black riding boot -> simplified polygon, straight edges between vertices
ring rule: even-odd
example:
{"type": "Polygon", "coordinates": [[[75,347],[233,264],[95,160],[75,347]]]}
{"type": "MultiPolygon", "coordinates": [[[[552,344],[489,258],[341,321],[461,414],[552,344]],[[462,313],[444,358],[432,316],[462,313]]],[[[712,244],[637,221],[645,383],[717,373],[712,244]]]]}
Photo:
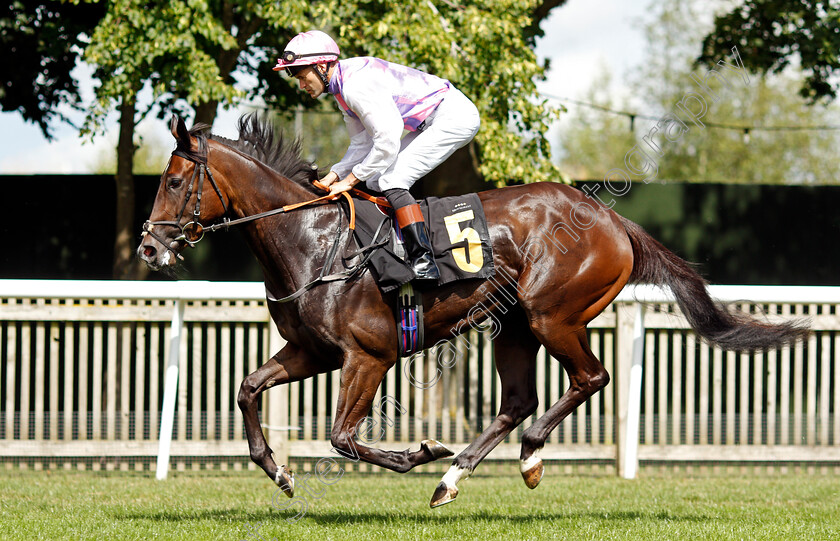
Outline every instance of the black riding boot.
{"type": "Polygon", "coordinates": [[[394,208],[398,227],[402,234],[404,246],[407,253],[408,259],[417,279],[439,280],[440,276],[439,270],[434,260],[431,244],[424,220],[419,206],[406,189],[391,189],[385,191],[386,197],[394,208]]]}
{"type": "Polygon", "coordinates": [[[401,228],[404,245],[412,268],[416,276],[416,279],[425,280],[438,280],[440,277],[440,272],[434,260],[432,249],[424,221],[418,221],[401,228]]]}

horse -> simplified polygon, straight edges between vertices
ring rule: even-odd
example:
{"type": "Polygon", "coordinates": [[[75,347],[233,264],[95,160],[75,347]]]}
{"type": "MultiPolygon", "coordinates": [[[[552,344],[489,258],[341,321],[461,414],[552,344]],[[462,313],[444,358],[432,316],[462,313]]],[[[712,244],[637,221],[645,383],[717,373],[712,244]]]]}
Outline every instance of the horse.
{"type": "MultiPolygon", "coordinates": [[[[251,459],[291,498],[294,493],[294,477],[284,465],[278,467],[261,430],[257,408],[260,392],[340,368],[340,388],[330,440],[335,450],[401,474],[428,462],[454,455],[442,443],[425,439],[416,452],[376,449],[354,440],[357,425],[368,413],[384,375],[398,360],[395,293],[383,294],[368,271],[344,279],[319,282],[311,278],[341,269],[341,263],[324,257],[349,235],[347,214],[313,185],[313,164],[301,159],[299,141],[287,141],[267,120],[251,114],[240,118],[238,141],[210,135],[205,125],[188,130],[183,120],[174,116],[169,127],[177,145],[162,175],[151,213],[136,254],[154,271],[175,266],[183,250],[197,242],[206,231],[239,223],[264,273],[270,315],[287,345],[242,381],[236,400],[244,418],[251,459]],[[315,203],[290,212],[290,206],[315,199],[315,203]],[[286,295],[292,302],[272,302],[286,295]]],[[[501,385],[501,401],[497,417],[454,461],[433,492],[432,508],[455,500],[459,481],[469,476],[494,447],[537,409],[536,356],[541,345],[567,372],[570,385],[560,399],[522,433],[519,469],[528,488],[536,488],[545,472],[538,452],[561,421],[610,382],[610,376],[587,344],[587,324],[604,310],[628,282],[669,286],[688,322],[702,339],[729,351],[775,348],[801,340],[810,332],[802,322],[767,323],[745,314],[733,313],[711,299],[704,280],[689,263],[676,256],[638,226],[572,186],[556,183],[531,183],[479,192],[488,224],[495,270],[509,280],[478,279],[419,286],[427,344],[442,342],[491,317],[497,323],[494,333],[495,364],[501,385]],[[516,302],[502,307],[502,297],[515,298],[516,302]]]]}

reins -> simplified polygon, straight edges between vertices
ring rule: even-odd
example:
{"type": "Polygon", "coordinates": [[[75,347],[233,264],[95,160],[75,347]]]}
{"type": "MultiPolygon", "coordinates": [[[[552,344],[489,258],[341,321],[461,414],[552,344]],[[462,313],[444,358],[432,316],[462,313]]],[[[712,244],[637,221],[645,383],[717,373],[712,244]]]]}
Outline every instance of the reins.
{"type": "MultiPolygon", "coordinates": [[[[318,198],[298,203],[287,205],[283,207],[233,220],[226,219],[225,217],[221,223],[211,225],[203,230],[207,232],[214,232],[220,230],[226,230],[231,226],[238,225],[263,218],[284,213],[327,200],[337,200],[339,196],[327,194],[318,198]]],[[[349,229],[355,229],[355,206],[353,201],[349,194],[345,192],[341,194],[347,198],[350,208],[350,220],[349,229]]]]}
{"type": "MultiPolygon", "coordinates": [[[[230,226],[238,225],[271,216],[284,213],[328,200],[336,200],[338,196],[330,194],[306,201],[288,205],[268,211],[232,220],[223,217],[222,222],[205,227],[199,222],[202,195],[205,173],[222,204],[225,216],[230,210],[207,164],[207,155],[194,156],[177,149],[171,155],[180,157],[195,164],[194,170],[188,186],[186,196],[182,204],[177,218],[173,221],[144,222],[143,230],[169,249],[168,244],[153,231],[153,226],[168,226],[180,228],[182,234],[174,239],[173,242],[182,241],[193,248],[206,234],[221,230],[227,230],[230,226]],[[196,193],[196,204],[193,214],[193,220],[181,225],[185,211],[193,192],[196,176],[200,177],[196,193]]],[[[341,194],[347,199],[350,209],[350,220],[349,229],[355,230],[355,205],[349,193],[345,192],[341,194]]],[[[320,189],[329,190],[316,180],[312,183],[320,189]]],[[[357,190],[353,191],[363,193],[357,190]]]]}
{"type": "MultiPolygon", "coordinates": [[[[144,222],[143,231],[154,238],[179,258],[183,260],[181,255],[173,251],[170,245],[152,230],[155,225],[178,227],[182,233],[171,242],[183,241],[192,248],[204,238],[205,233],[210,233],[264,218],[288,212],[327,201],[336,201],[342,196],[346,198],[349,206],[349,227],[348,246],[353,237],[352,233],[355,229],[355,203],[349,191],[336,195],[329,194],[306,201],[292,204],[260,213],[231,220],[223,215],[222,222],[205,227],[199,221],[203,183],[206,175],[223,206],[225,215],[229,212],[229,208],[207,164],[207,155],[194,156],[177,149],[171,154],[193,162],[196,166],[187,189],[187,193],[176,220],[170,221],[144,222]],[[196,191],[196,204],[192,219],[182,226],[181,222],[192,194],[196,176],[200,179],[196,191]]],[[[385,244],[388,238],[382,241],[377,240],[385,221],[376,229],[371,245],[362,247],[343,259],[346,260],[356,256],[364,256],[356,265],[338,273],[326,274],[332,267],[337,254],[341,235],[340,225],[319,276],[306,284],[290,295],[278,299],[268,294],[269,301],[284,303],[294,300],[319,283],[342,280],[347,280],[360,273],[370,259],[374,249],[385,244]]],[[[386,207],[391,206],[385,198],[373,196],[356,189],[350,189],[354,194],[364,199],[386,207]]],[[[330,189],[314,179],[313,185],[322,190],[330,189]]]]}

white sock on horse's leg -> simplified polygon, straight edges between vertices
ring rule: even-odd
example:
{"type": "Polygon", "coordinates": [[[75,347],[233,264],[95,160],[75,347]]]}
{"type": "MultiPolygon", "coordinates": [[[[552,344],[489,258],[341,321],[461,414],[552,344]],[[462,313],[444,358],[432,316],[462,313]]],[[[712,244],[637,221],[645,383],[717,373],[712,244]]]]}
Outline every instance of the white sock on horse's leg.
{"type": "Polygon", "coordinates": [[[469,478],[472,472],[471,470],[453,465],[442,478],[442,482],[449,486],[456,486],[460,480],[469,478]]]}
{"type": "Polygon", "coordinates": [[[459,491],[456,484],[461,480],[468,478],[473,471],[453,464],[443,477],[441,482],[438,485],[432,497],[430,504],[432,508],[440,506],[453,501],[457,496],[459,491]]]}

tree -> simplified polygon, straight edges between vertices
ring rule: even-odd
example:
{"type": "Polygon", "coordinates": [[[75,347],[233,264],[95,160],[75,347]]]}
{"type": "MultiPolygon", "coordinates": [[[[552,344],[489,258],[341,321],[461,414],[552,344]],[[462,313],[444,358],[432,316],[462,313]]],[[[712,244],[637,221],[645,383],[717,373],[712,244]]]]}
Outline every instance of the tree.
{"type": "Polygon", "coordinates": [[[540,179],[552,178],[558,173],[550,162],[544,133],[553,116],[545,102],[536,102],[535,79],[544,76],[524,30],[530,26],[536,4],[512,0],[499,0],[436,6],[429,0],[409,9],[396,0],[377,2],[285,2],[280,9],[275,2],[170,2],[150,8],[137,0],[112,1],[85,58],[101,67],[104,83],[98,91],[100,107],[93,112],[89,126],[95,128],[113,104],[134,95],[148,78],[157,100],[169,104],[182,97],[197,109],[196,120],[212,122],[218,102],[228,103],[242,95],[233,89],[234,72],[255,76],[258,82],[248,96],[264,98],[269,105],[290,108],[304,98],[270,70],[272,60],[283,43],[299,31],[312,27],[329,28],[343,45],[347,54],[372,54],[423,68],[451,79],[477,101],[486,122],[479,141],[492,141],[493,145],[481,145],[481,172],[492,181],[503,182],[509,178],[540,179]]]}
{"type": "MultiPolygon", "coordinates": [[[[632,77],[635,108],[626,102],[616,107],[594,95],[588,99],[624,111],[642,110],[649,116],[636,118],[634,134],[628,131],[629,119],[625,116],[615,116],[599,111],[577,111],[567,122],[571,127],[565,131],[563,141],[569,152],[562,166],[585,172],[585,178],[601,178],[614,167],[624,167],[625,155],[637,144],[648,153],[658,169],[656,180],[761,183],[834,183],[840,171],[835,155],[838,142],[837,131],[800,130],[795,128],[832,123],[826,119],[838,118],[837,109],[819,104],[810,105],[795,93],[800,81],[790,74],[760,76],[748,75],[746,79],[731,70],[717,69],[727,77],[727,83],[713,77],[708,80],[711,92],[701,89],[697,82],[707,77],[708,68],[693,63],[706,29],[697,26],[700,9],[707,9],[707,4],[685,0],[667,0],[658,4],[652,20],[645,27],[648,40],[647,56],[632,77]],[[677,141],[664,144],[662,156],[656,156],[644,142],[659,119],[669,112],[675,112],[685,120],[685,132],[677,141]],[[690,91],[706,96],[707,110],[699,125],[691,122],[678,105],[690,91]],[[753,129],[749,127],[790,127],[794,129],[753,129]]],[[[718,49],[713,60],[734,63],[731,46],[718,49]]],[[[738,48],[740,60],[747,66],[747,56],[738,48]]],[[[596,84],[592,89],[603,87],[603,82],[596,84]]]]}
{"type": "Polygon", "coordinates": [[[116,229],[114,249],[114,278],[139,278],[145,270],[134,258],[134,196],[133,159],[136,148],[134,139],[136,124],[150,112],[167,89],[178,89],[178,95],[186,95],[192,103],[202,103],[209,100],[231,100],[236,94],[230,85],[220,83],[216,63],[201,47],[228,49],[235,47],[236,40],[213,17],[203,17],[190,4],[206,7],[202,2],[142,2],[138,0],[112,0],[108,4],[106,13],[93,33],[91,41],[85,51],[85,60],[96,66],[95,76],[102,82],[96,89],[97,98],[89,113],[82,131],[85,135],[101,133],[108,113],[115,107],[119,113],[116,184],[117,190],[116,229]],[[151,87],[155,97],[150,107],[137,111],[137,96],[146,85],[151,87]]]}
{"type": "Polygon", "coordinates": [[[564,0],[539,3],[507,0],[455,3],[444,1],[438,7],[430,0],[407,7],[403,2],[391,0],[378,2],[329,0],[316,3],[294,0],[280,4],[267,0],[179,0],[144,2],[137,0],[112,0],[85,53],[85,60],[97,66],[97,100],[83,129],[88,134],[101,133],[107,113],[117,108],[120,115],[117,175],[118,197],[118,229],[115,247],[115,277],[132,277],[133,248],[131,222],[133,134],[137,121],[158,105],[163,113],[189,105],[195,108],[197,121],[212,123],[219,104],[230,105],[247,95],[289,112],[299,104],[315,106],[270,68],[280,48],[297,32],[312,28],[326,28],[336,36],[348,54],[372,54],[424,68],[449,78],[476,101],[485,123],[476,143],[451,161],[473,173],[466,178],[461,171],[448,174],[462,180],[483,178],[501,185],[510,179],[555,180],[560,174],[551,162],[545,134],[554,115],[544,101],[538,101],[534,81],[543,76],[544,67],[538,64],[533,50],[533,37],[539,30],[539,21],[564,0]],[[151,105],[138,112],[137,95],[144,87],[152,91],[151,105]],[[233,87],[238,75],[258,82],[247,93],[233,87]]]}
{"type": "Polygon", "coordinates": [[[819,101],[827,102],[836,98],[840,80],[840,29],[840,7],[837,3],[818,0],[744,0],[728,11],[716,17],[714,28],[703,40],[702,52],[698,60],[711,68],[717,61],[718,51],[728,47],[737,46],[741,53],[747,68],[753,71],[765,73],[778,73],[797,64],[805,75],[799,90],[799,94],[813,103],[819,101]]]}
{"type": "Polygon", "coordinates": [[[72,74],[85,43],[84,36],[90,34],[104,13],[104,7],[99,5],[87,5],[75,6],[55,0],[29,1],[13,0],[0,9],[0,47],[5,52],[0,58],[0,105],[3,111],[17,111],[27,121],[37,124],[46,138],[51,138],[50,126],[57,120],[68,120],[60,107],[77,108],[81,101],[78,85],[72,74]]]}

